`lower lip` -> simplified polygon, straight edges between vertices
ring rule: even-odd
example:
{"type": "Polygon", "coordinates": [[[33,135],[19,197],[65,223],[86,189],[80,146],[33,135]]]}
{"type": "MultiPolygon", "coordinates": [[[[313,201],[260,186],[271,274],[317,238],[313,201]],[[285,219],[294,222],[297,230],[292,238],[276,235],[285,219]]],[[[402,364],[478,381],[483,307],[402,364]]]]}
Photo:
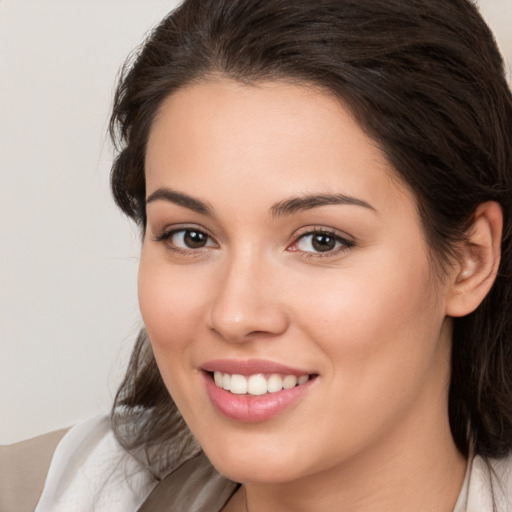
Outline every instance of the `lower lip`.
{"type": "Polygon", "coordinates": [[[234,394],[217,386],[213,380],[210,374],[205,372],[206,390],[211,401],[218,411],[228,418],[246,423],[253,423],[265,421],[278,415],[299,401],[310,388],[312,383],[315,379],[310,379],[306,383],[287,390],[282,390],[278,392],[255,396],[246,394],[242,395],[234,394]]]}

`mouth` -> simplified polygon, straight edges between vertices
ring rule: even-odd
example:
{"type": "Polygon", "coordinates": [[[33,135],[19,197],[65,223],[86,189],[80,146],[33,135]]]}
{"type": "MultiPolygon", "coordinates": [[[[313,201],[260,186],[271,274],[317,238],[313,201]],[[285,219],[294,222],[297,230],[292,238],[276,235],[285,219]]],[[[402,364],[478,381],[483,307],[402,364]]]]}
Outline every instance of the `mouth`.
{"type": "Polygon", "coordinates": [[[206,390],[211,402],[217,411],[227,418],[247,423],[253,423],[267,420],[280,414],[293,405],[300,402],[307,394],[319,377],[317,373],[298,370],[281,365],[263,361],[242,362],[229,360],[213,362],[203,366],[202,371],[206,385],[206,390]]]}
{"type": "Polygon", "coordinates": [[[315,378],[317,375],[304,374],[297,376],[293,374],[277,374],[279,373],[268,374],[258,373],[247,376],[239,374],[231,374],[226,372],[217,371],[208,373],[213,380],[216,386],[236,395],[244,395],[259,396],[269,394],[277,393],[283,390],[288,390],[307,383],[311,379],[315,378]]]}

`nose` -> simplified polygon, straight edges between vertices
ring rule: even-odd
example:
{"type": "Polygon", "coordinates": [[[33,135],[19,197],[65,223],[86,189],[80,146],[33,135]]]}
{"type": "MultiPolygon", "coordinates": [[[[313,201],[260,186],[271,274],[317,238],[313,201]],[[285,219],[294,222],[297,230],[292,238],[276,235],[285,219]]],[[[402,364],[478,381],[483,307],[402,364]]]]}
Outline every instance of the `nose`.
{"type": "Polygon", "coordinates": [[[243,343],[255,338],[274,337],[285,332],[288,327],[288,317],[284,305],[280,303],[279,285],[276,279],[276,269],[253,257],[247,255],[226,263],[224,271],[219,274],[219,287],[209,310],[209,328],[228,341],[235,343],[243,343]]]}

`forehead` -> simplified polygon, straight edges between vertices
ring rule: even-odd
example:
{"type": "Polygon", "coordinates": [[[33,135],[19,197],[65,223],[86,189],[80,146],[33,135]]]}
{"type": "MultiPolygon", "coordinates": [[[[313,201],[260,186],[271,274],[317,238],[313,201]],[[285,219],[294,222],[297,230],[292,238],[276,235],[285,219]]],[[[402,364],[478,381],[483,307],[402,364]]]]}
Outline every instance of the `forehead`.
{"type": "Polygon", "coordinates": [[[223,183],[225,192],[242,194],[250,186],[252,193],[260,186],[265,188],[269,201],[280,201],[282,193],[297,194],[324,192],[344,193],[355,196],[369,196],[383,207],[390,201],[391,195],[401,196],[407,192],[381,150],[371,138],[366,135],[349,111],[337,98],[317,88],[280,82],[268,82],[255,85],[247,85],[224,79],[205,81],[180,89],[164,101],[154,121],[149,138],[146,156],[146,174],[148,194],[160,187],[168,186],[184,191],[193,185],[197,194],[206,198],[216,192],[218,183],[223,183]]]}

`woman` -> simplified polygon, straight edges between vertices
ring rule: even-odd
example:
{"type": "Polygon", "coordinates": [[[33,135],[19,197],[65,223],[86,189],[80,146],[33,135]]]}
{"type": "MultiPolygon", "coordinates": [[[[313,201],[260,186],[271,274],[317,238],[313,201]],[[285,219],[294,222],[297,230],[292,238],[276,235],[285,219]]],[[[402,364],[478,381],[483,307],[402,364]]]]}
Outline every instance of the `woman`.
{"type": "Polygon", "coordinates": [[[469,0],[335,0],[187,0],[157,27],[124,71],[116,96],[111,127],[119,152],[112,171],[112,187],[118,206],[142,227],[139,297],[145,329],[139,336],[125,380],[118,393],[110,424],[103,418],[75,427],[58,446],[38,510],[368,511],[512,511],[512,389],[510,209],[512,204],[512,99],[503,74],[503,64],[490,32],[469,0]]]}

